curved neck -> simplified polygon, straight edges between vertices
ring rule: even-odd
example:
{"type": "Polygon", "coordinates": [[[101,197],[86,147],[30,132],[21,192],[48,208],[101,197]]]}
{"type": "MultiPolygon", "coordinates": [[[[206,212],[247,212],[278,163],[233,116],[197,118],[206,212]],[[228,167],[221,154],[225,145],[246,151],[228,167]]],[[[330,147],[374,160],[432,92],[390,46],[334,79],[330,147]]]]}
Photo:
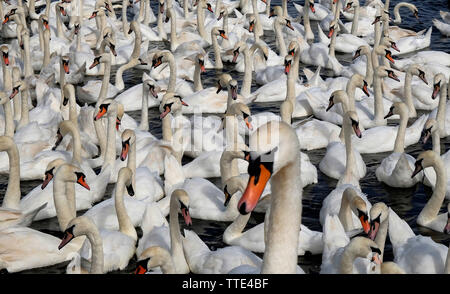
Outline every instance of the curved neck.
{"type": "Polygon", "coordinates": [[[139,58],[141,49],[142,37],[139,25],[138,23],[136,26],[134,26],[133,30],[135,34],[134,48],[130,57],[130,60],[139,58]]]}
{"type": "Polygon", "coordinates": [[[384,254],[385,244],[386,239],[389,225],[389,218],[386,218],[385,220],[381,222],[376,236],[374,240],[374,241],[378,246],[378,247],[381,251],[380,259],[383,261],[384,254]]]}
{"type": "Polygon", "coordinates": [[[24,52],[25,61],[24,64],[25,78],[27,78],[33,75],[34,73],[32,67],[30,51],[29,42],[29,37],[27,36],[23,37],[21,38],[23,38],[24,52]]]}
{"type": "Polygon", "coordinates": [[[163,21],[164,12],[161,12],[161,6],[162,5],[158,4],[158,11],[157,24],[159,36],[160,37],[164,39],[168,37],[167,36],[164,28],[163,21]]]}
{"type": "Polygon", "coordinates": [[[169,220],[171,243],[171,253],[174,263],[175,269],[177,273],[182,273],[184,268],[189,268],[186,261],[183,250],[182,239],[180,231],[180,228],[178,220],[178,206],[177,199],[173,193],[170,202],[170,213],[169,220]]]}
{"type": "Polygon", "coordinates": [[[302,189],[299,181],[296,180],[300,174],[300,153],[296,151],[292,162],[284,167],[271,177],[271,193],[272,197],[267,236],[267,240],[265,250],[261,273],[265,274],[278,273],[276,274],[288,273],[292,274],[296,273],[297,261],[298,238],[301,224],[302,198],[302,189]],[[288,185],[285,183],[293,183],[288,185]]]}
{"type": "MultiPolygon", "coordinates": [[[[115,202],[115,207],[119,225],[119,231],[124,234],[136,241],[137,239],[137,234],[132,222],[129,216],[128,216],[126,208],[124,204],[124,188],[126,184],[127,178],[131,177],[131,170],[128,176],[126,177],[123,176],[118,178],[116,185],[116,191],[114,200],[115,202]]],[[[137,187],[132,187],[135,188],[137,187]]]]}
{"type": "Polygon", "coordinates": [[[103,242],[101,238],[100,234],[96,226],[93,223],[85,234],[87,237],[91,245],[92,255],[91,265],[89,273],[92,274],[104,274],[104,261],[103,242]]]}
{"type": "MultiPolygon", "coordinates": [[[[352,201],[346,193],[344,193],[341,200],[341,205],[339,211],[338,217],[341,222],[343,227],[346,232],[352,230],[353,228],[353,221],[351,205],[350,204],[352,201]]],[[[351,195],[350,198],[352,198],[351,195]]]]}
{"type": "Polygon", "coordinates": [[[415,107],[413,103],[412,96],[412,85],[411,87],[412,79],[413,74],[409,71],[407,71],[405,76],[404,93],[404,97],[405,97],[404,101],[408,108],[409,113],[409,117],[416,117],[417,115],[415,107]]]}
{"type": "Polygon", "coordinates": [[[434,161],[433,167],[436,174],[436,182],[435,187],[433,193],[431,197],[420,213],[417,220],[418,224],[424,225],[434,220],[437,216],[445,198],[447,177],[446,169],[441,159],[434,161]]]}
{"type": "Polygon", "coordinates": [[[65,35],[63,31],[62,25],[61,14],[58,5],[55,5],[56,24],[57,26],[57,37],[60,38],[64,38],[65,40],[65,35]]]}
{"type": "Polygon", "coordinates": [[[125,86],[123,79],[123,72],[134,67],[139,64],[139,61],[137,57],[135,58],[132,57],[129,62],[123,65],[117,70],[115,80],[115,87],[120,90],[122,90],[126,87],[125,86]]]}
{"type": "Polygon", "coordinates": [[[73,124],[76,130],[77,129],[78,131],[78,122],[77,118],[78,116],[76,106],[77,106],[76,102],[75,91],[74,87],[72,86],[70,91],[69,94],[69,119],[73,124]]]}
{"type": "Polygon", "coordinates": [[[50,61],[50,45],[49,47],[50,32],[48,31],[47,30],[44,34],[44,39],[43,37],[44,43],[44,52],[43,63],[43,67],[47,67],[49,65],[50,61]]]}
{"type": "Polygon", "coordinates": [[[353,264],[356,258],[359,257],[365,258],[365,254],[361,254],[359,246],[357,246],[354,244],[350,243],[350,244],[346,246],[342,254],[339,267],[339,274],[353,274],[353,264]]]}
{"type": "MultiPolygon", "coordinates": [[[[59,225],[61,231],[63,232],[66,230],[69,223],[76,215],[74,210],[70,209],[69,200],[67,199],[71,199],[70,195],[67,195],[66,186],[66,182],[59,178],[57,172],[53,181],[53,196],[54,204],[59,225]]],[[[71,185],[73,186],[76,184],[71,182],[67,182],[67,185],[71,185]]]]}
{"type": "Polygon", "coordinates": [[[136,142],[132,143],[134,144],[130,144],[130,149],[128,155],[127,163],[127,167],[132,171],[132,176],[131,174],[132,180],[132,185],[133,189],[136,189],[136,178],[135,180],[136,172],[136,142]]]}
{"type": "Polygon", "coordinates": [[[8,149],[6,150],[8,155],[9,161],[9,173],[8,184],[3,200],[2,207],[5,208],[15,209],[19,209],[20,200],[21,196],[20,187],[20,162],[19,153],[16,144],[12,143],[8,149]]]}
{"type": "MultiPolygon", "coordinates": [[[[235,239],[242,235],[242,233],[246,226],[251,215],[251,213],[249,213],[244,215],[240,214],[238,216],[226,229],[223,234],[223,238],[224,242],[228,244],[232,242],[235,239]]],[[[235,197],[237,196],[233,196],[231,197],[235,197]]],[[[231,203],[228,204],[231,205],[231,203]]]]}
{"type": "Polygon", "coordinates": [[[346,87],[346,91],[348,98],[348,106],[347,110],[355,111],[355,99],[356,83],[355,79],[356,77],[354,74],[351,79],[348,82],[346,87]]]}
{"type": "Polygon", "coordinates": [[[276,19],[274,22],[274,28],[279,51],[279,56],[285,56],[287,55],[287,51],[284,39],[281,28],[280,24],[276,19]]]}
{"type": "Polygon", "coordinates": [[[70,127],[70,132],[72,137],[73,143],[73,148],[72,163],[78,165],[79,165],[82,163],[81,156],[81,139],[79,130],[74,127],[70,127]]]}
{"type": "Polygon", "coordinates": [[[440,141],[440,137],[439,132],[437,129],[436,131],[432,132],[432,141],[433,149],[432,149],[436,154],[441,155],[440,141]]]}

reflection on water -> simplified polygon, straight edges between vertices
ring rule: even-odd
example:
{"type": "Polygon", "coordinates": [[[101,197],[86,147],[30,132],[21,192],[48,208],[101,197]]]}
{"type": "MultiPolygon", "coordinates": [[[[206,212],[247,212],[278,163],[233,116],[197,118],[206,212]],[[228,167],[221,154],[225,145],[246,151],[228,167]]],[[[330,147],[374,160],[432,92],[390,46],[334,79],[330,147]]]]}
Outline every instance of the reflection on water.
{"type": "MultiPolygon", "coordinates": [[[[392,208],[401,217],[406,220],[416,234],[421,234],[432,237],[434,241],[441,242],[448,246],[450,239],[448,235],[417,226],[416,218],[432,193],[431,189],[420,184],[408,189],[397,189],[391,188],[377,181],[375,171],[380,162],[390,153],[380,153],[378,154],[364,154],[363,158],[367,166],[367,174],[360,182],[362,191],[367,194],[371,203],[382,201],[392,208]]],[[[337,181],[326,176],[318,170],[318,183],[303,189],[303,201],[302,222],[311,229],[321,231],[321,226],[319,222],[319,212],[324,198],[335,188],[337,181]]],[[[439,15],[439,10],[448,10],[446,0],[434,1],[432,6],[426,1],[415,0],[409,1],[419,8],[421,20],[419,23],[411,14],[402,15],[403,22],[401,26],[418,31],[428,28],[432,24],[431,19],[439,15]]],[[[193,219],[193,225],[190,229],[194,230],[200,237],[212,250],[226,246],[222,241],[222,235],[229,222],[216,222],[193,219]]],[[[60,237],[61,235],[56,218],[32,223],[32,228],[60,237]]],[[[320,269],[321,255],[312,256],[308,254],[298,259],[299,263],[306,272],[317,273],[320,269]]],[[[445,38],[441,36],[438,30],[434,28],[431,43],[431,50],[442,50],[450,54],[450,38],[445,38]]],[[[149,112],[149,125],[151,133],[160,138],[162,137],[161,126],[158,108],[151,108],[149,112]]],[[[132,69],[124,73],[125,90],[142,81],[143,70],[132,69]]],[[[268,111],[278,114],[280,103],[255,103],[250,106],[252,113],[268,111]]],[[[25,271],[24,273],[64,273],[68,262],[61,264],[44,268],[25,271]]],[[[215,86],[217,74],[213,69],[202,75],[204,88],[215,86]]],[[[424,149],[431,149],[430,143],[424,146],[419,143],[406,148],[405,152],[415,157],[424,149]]],[[[317,166],[325,153],[325,149],[321,149],[307,152],[313,164],[317,166]]],[[[22,195],[25,195],[41,182],[38,181],[21,182],[22,195]]],[[[263,221],[265,215],[253,213],[247,226],[249,228],[263,221]]],[[[387,237],[384,260],[388,261],[394,259],[391,245],[387,237]]],[[[5,194],[8,177],[0,174],[0,196],[5,194]]],[[[225,64],[224,72],[228,72],[241,83],[243,74],[235,72],[225,64]]],[[[273,33],[269,32],[264,37],[267,43],[275,50],[275,38],[273,33]]],[[[135,269],[136,261],[134,256],[127,268],[123,271],[116,273],[131,273],[135,269]]],[[[336,55],[343,64],[351,63],[351,55],[336,55]]],[[[442,150],[447,150],[450,144],[450,138],[441,140],[442,150]]],[[[150,48],[165,48],[166,45],[161,42],[151,42],[150,48]]],[[[297,12],[291,3],[289,5],[289,15],[297,17],[297,12]]],[[[140,111],[128,113],[136,120],[140,122],[140,111]]],[[[109,185],[104,198],[109,198],[115,185],[109,185]]],[[[157,1],[151,1],[152,8],[156,15],[157,7],[157,1]]],[[[215,184],[220,186],[220,178],[209,179],[215,184]]],[[[271,5],[281,5],[281,0],[273,0],[271,5]]],[[[114,82],[116,66],[112,71],[111,82],[114,82]]],[[[391,0],[391,9],[400,1],[391,0]]],[[[209,57],[214,60],[212,50],[208,49],[209,57]]],[[[257,87],[253,82],[252,91],[256,91],[257,87]]],[[[312,28],[316,28],[317,23],[312,21],[312,28]]],[[[307,66],[310,70],[315,70],[315,67],[307,66]]],[[[142,233],[138,228],[139,238],[142,233]]],[[[305,1],[294,1],[301,4],[305,1]]],[[[81,210],[78,215],[84,214],[81,210]]],[[[129,20],[133,16],[129,14],[129,20]]],[[[184,223],[180,224],[184,229],[184,223]]]]}

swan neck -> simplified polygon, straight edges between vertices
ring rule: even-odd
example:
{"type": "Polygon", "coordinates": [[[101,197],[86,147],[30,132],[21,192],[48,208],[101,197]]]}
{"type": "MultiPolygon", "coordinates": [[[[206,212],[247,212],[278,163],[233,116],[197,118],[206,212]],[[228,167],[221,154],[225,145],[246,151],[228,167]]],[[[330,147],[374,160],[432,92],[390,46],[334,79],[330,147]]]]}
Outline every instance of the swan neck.
{"type": "Polygon", "coordinates": [[[169,220],[171,243],[171,253],[174,263],[175,269],[177,273],[181,273],[184,266],[188,267],[184,254],[183,250],[182,239],[178,218],[178,207],[177,198],[172,194],[170,201],[170,207],[169,220]]]}
{"type": "MultiPolygon", "coordinates": [[[[59,178],[57,173],[53,181],[53,199],[57,217],[60,229],[63,233],[66,230],[69,223],[76,215],[74,215],[74,211],[70,208],[68,196],[66,192],[66,182],[59,178]]],[[[67,182],[67,185],[75,185],[75,183],[67,182]]]]}
{"type": "Polygon", "coordinates": [[[8,185],[4,197],[2,205],[3,208],[19,209],[20,203],[21,194],[20,189],[20,164],[19,153],[17,147],[18,146],[14,143],[6,150],[8,155],[9,161],[9,172],[8,185]]]}
{"type": "Polygon", "coordinates": [[[145,83],[143,83],[142,86],[143,91],[142,96],[141,118],[139,129],[143,131],[147,131],[149,130],[148,119],[148,102],[149,92],[146,88],[145,83]]]}
{"type": "Polygon", "coordinates": [[[203,87],[201,79],[201,72],[200,65],[197,63],[196,63],[194,71],[194,92],[197,92],[203,90],[203,87]]]}
{"type": "Polygon", "coordinates": [[[411,87],[412,79],[412,73],[409,71],[407,71],[405,77],[405,83],[404,87],[405,95],[405,104],[407,105],[410,117],[415,117],[417,116],[415,107],[414,106],[412,98],[412,85],[411,87]]]}
{"type": "Polygon", "coordinates": [[[443,137],[445,136],[445,124],[446,114],[447,94],[447,90],[448,84],[444,81],[443,80],[442,85],[440,91],[440,95],[437,113],[436,116],[436,120],[437,120],[440,132],[440,136],[443,137]]]}
{"type": "Polygon", "coordinates": [[[15,128],[14,123],[12,110],[11,103],[8,98],[8,100],[3,105],[4,112],[5,118],[5,129],[4,136],[14,137],[14,132],[15,128]]]}
{"type": "Polygon", "coordinates": [[[247,97],[250,96],[251,89],[252,71],[253,71],[252,64],[252,59],[253,55],[251,55],[248,48],[246,48],[243,53],[244,53],[244,63],[245,69],[244,74],[244,78],[241,89],[241,92],[240,92],[243,97],[247,97]]]}
{"type": "Polygon", "coordinates": [[[223,68],[223,64],[221,56],[220,50],[216,36],[211,33],[212,35],[212,44],[214,52],[215,62],[215,68],[217,69],[221,69],[223,68]]]}
{"type": "Polygon", "coordinates": [[[408,114],[402,112],[400,115],[400,123],[398,128],[396,140],[395,141],[394,152],[398,153],[402,153],[404,152],[405,138],[406,131],[408,120],[408,114]]]}
{"type": "Polygon", "coordinates": [[[296,273],[298,238],[301,224],[302,198],[302,188],[298,179],[300,172],[300,153],[296,151],[292,162],[288,164],[271,177],[271,207],[268,226],[267,239],[264,256],[261,273],[265,274],[278,273],[289,273],[291,274],[296,273]]]}
{"type": "MultiPolygon", "coordinates": [[[[116,184],[115,203],[116,212],[118,220],[119,226],[119,231],[124,234],[136,241],[137,239],[137,234],[132,222],[127,212],[126,208],[124,204],[124,196],[126,181],[127,181],[126,177],[119,177],[119,178],[116,184]]],[[[131,178],[131,171],[129,176],[131,178]]],[[[132,187],[135,188],[137,187],[132,187]]]]}

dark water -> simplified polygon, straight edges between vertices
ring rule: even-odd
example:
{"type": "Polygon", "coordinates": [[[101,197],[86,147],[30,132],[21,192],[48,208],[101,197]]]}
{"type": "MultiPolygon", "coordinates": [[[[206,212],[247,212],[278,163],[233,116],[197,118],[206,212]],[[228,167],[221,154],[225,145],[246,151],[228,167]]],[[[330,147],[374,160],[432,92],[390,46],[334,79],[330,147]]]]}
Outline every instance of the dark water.
{"type": "MultiPolygon", "coordinates": [[[[417,216],[426,203],[432,193],[431,189],[420,184],[408,189],[395,189],[378,182],[375,175],[375,170],[382,160],[391,153],[386,153],[362,155],[367,167],[367,175],[360,182],[362,191],[367,194],[372,204],[382,201],[392,208],[401,217],[406,220],[416,234],[421,234],[432,237],[436,241],[449,246],[450,236],[421,227],[416,224],[417,216]]],[[[337,181],[326,176],[318,170],[318,183],[304,188],[303,195],[303,204],[302,223],[313,230],[322,231],[319,221],[319,212],[324,198],[335,188],[337,181]]],[[[401,27],[418,31],[429,28],[432,24],[432,19],[439,16],[439,10],[448,11],[447,0],[431,1],[414,0],[409,2],[414,4],[418,7],[420,16],[420,23],[408,12],[403,12],[401,27]]],[[[191,227],[212,250],[226,246],[222,241],[222,233],[229,224],[228,222],[218,222],[193,219],[193,226],[191,227]]],[[[316,273],[320,270],[321,260],[321,255],[299,257],[299,265],[308,273],[316,273]]],[[[433,28],[431,44],[431,50],[439,50],[450,53],[450,39],[441,36],[437,29],[433,28]]],[[[56,218],[35,222],[30,227],[61,237],[56,218]]],[[[151,133],[161,138],[161,126],[158,109],[154,108],[149,110],[149,124],[151,133]]],[[[142,70],[132,69],[124,72],[125,89],[141,82],[142,70]]],[[[279,103],[255,103],[250,106],[253,113],[268,111],[279,113],[279,103]]],[[[22,273],[65,273],[67,262],[49,267],[25,271],[22,273]]],[[[215,70],[210,70],[202,76],[204,87],[214,86],[216,82],[216,74],[215,70]]],[[[431,149],[430,142],[426,146],[418,144],[407,147],[405,152],[415,157],[424,149],[431,149]]],[[[325,148],[307,152],[313,164],[317,166],[325,153],[325,148]]],[[[41,183],[38,181],[21,182],[22,195],[26,195],[32,188],[41,183]]],[[[263,221],[265,215],[253,213],[247,226],[249,228],[263,221]]],[[[393,260],[392,248],[388,239],[386,245],[384,261],[393,260]]],[[[8,177],[0,174],[0,196],[5,193],[8,177]]],[[[275,51],[275,41],[274,34],[270,32],[265,33],[265,40],[275,51]]],[[[242,80],[242,74],[234,71],[225,65],[224,72],[230,73],[235,79],[242,80]]],[[[117,273],[130,273],[135,269],[136,257],[134,257],[125,270],[117,273]]],[[[352,59],[349,55],[336,55],[343,64],[347,64],[352,59]]],[[[297,17],[297,11],[289,1],[288,8],[289,14],[293,17],[297,17]]],[[[450,138],[441,140],[441,149],[448,150],[450,143],[450,138]]],[[[149,48],[165,48],[163,43],[153,42],[149,48]]],[[[140,122],[140,111],[128,113],[136,120],[140,122]]],[[[109,185],[105,198],[109,198],[115,185],[109,185]]],[[[151,5],[155,14],[157,13],[157,1],[151,1],[151,5]]],[[[281,5],[281,0],[273,0],[271,5],[281,5]]],[[[391,12],[395,4],[401,1],[391,0],[391,12]]],[[[220,179],[211,179],[216,185],[220,185],[220,179]]],[[[214,59],[212,50],[208,49],[209,57],[214,59]]],[[[116,68],[115,67],[110,81],[114,83],[114,75],[116,68]]],[[[318,23],[312,21],[314,31],[318,23]]],[[[252,92],[257,89],[256,84],[253,83],[252,92]]],[[[303,5],[305,1],[293,1],[303,5]]],[[[129,20],[133,17],[129,10],[129,20]]],[[[442,207],[446,208],[447,200],[442,207]]],[[[80,210],[79,215],[85,212],[80,210]]],[[[185,163],[190,159],[184,159],[185,163]]],[[[314,70],[314,67],[307,67],[314,70]]],[[[137,233],[141,233],[140,228],[137,233]]]]}

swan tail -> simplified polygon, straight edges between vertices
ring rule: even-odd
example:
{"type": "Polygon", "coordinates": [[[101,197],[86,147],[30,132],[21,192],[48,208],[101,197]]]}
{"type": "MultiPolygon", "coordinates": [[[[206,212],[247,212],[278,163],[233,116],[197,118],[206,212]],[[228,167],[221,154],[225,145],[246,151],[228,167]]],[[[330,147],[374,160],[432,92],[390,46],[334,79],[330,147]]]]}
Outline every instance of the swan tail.
{"type": "Polygon", "coordinates": [[[324,45],[328,45],[330,44],[330,40],[325,34],[320,26],[318,26],[318,34],[320,42],[326,44],[324,45]]]}
{"type": "Polygon", "coordinates": [[[164,160],[164,168],[165,186],[164,188],[166,195],[171,195],[171,192],[179,186],[183,184],[186,179],[181,165],[172,154],[167,154],[164,160]]]}

